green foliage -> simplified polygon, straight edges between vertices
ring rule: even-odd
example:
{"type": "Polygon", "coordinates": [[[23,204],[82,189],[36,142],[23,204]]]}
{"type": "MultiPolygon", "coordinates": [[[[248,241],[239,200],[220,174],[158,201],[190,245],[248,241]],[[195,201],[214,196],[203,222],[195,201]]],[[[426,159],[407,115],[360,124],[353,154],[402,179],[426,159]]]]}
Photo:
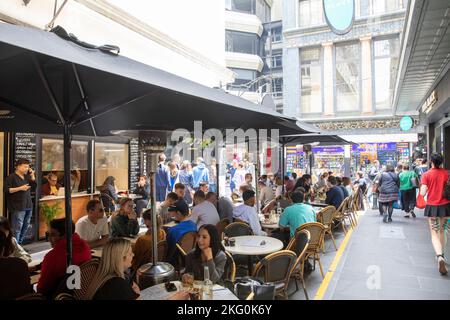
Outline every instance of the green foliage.
{"type": "Polygon", "coordinates": [[[56,200],[55,204],[51,205],[48,204],[44,202],[40,204],[41,213],[43,216],[48,226],[49,226],[51,221],[54,219],[62,212],[62,208],[60,206],[61,202],[56,200]]]}

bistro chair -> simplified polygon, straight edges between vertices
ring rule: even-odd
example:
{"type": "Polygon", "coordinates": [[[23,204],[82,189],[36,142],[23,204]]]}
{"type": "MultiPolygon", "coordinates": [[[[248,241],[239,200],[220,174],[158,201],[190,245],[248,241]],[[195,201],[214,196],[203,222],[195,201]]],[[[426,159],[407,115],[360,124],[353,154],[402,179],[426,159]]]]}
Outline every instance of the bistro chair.
{"type": "Polygon", "coordinates": [[[105,211],[105,215],[106,213],[108,217],[109,216],[115,211],[112,209],[114,206],[114,200],[111,196],[107,194],[102,192],[101,194],[100,192],[100,200],[105,211]]]}
{"type": "MultiPolygon", "coordinates": [[[[317,221],[321,223],[325,226],[325,235],[330,235],[331,238],[334,246],[336,251],[337,250],[337,246],[332,232],[333,222],[336,210],[334,206],[327,206],[319,211],[317,214],[317,221]]],[[[325,254],[325,241],[323,241],[323,251],[325,254]]]]}
{"type": "Polygon", "coordinates": [[[230,224],[229,219],[226,218],[221,220],[216,224],[217,232],[218,230],[219,239],[223,239],[223,233],[225,228],[230,224]]]}
{"type": "Polygon", "coordinates": [[[320,252],[323,244],[325,232],[325,227],[322,223],[316,222],[310,222],[304,224],[297,228],[296,233],[304,230],[308,230],[310,234],[310,240],[309,245],[306,251],[305,259],[313,258],[313,270],[315,270],[315,262],[317,261],[319,264],[321,274],[324,279],[324,274],[322,265],[320,259],[320,252]]]}
{"type": "Polygon", "coordinates": [[[225,254],[227,259],[225,264],[224,271],[222,278],[223,282],[229,281],[232,283],[234,283],[236,276],[236,265],[232,256],[229,252],[225,251],[225,254]]]}
{"type": "Polygon", "coordinates": [[[265,283],[269,282],[275,284],[276,294],[283,296],[286,300],[288,298],[287,294],[287,290],[292,269],[296,260],[296,255],[293,251],[287,250],[281,250],[281,251],[270,254],[265,257],[256,265],[253,275],[255,277],[260,277],[262,273],[263,280],[265,283]]]}
{"type": "Polygon", "coordinates": [[[345,220],[350,218],[346,212],[348,207],[351,202],[350,196],[344,199],[344,200],[335,212],[334,219],[336,223],[333,228],[337,228],[340,224],[345,235],[347,232],[346,226],[345,224],[345,220]]]}
{"type": "Polygon", "coordinates": [[[73,290],[73,297],[77,300],[83,300],[87,292],[87,290],[91,282],[95,275],[100,264],[100,260],[98,259],[92,259],[80,265],[81,282],[81,286],[80,289],[77,289],[73,290]]]}
{"type": "Polygon", "coordinates": [[[294,278],[296,287],[296,292],[299,290],[297,282],[299,279],[302,286],[306,299],[309,300],[304,279],[304,263],[311,236],[308,230],[303,230],[296,233],[292,238],[286,249],[286,250],[290,250],[296,252],[297,258],[292,269],[291,276],[294,278]]]}
{"type": "Polygon", "coordinates": [[[233,222],[225,227],[223,233],[224,237],[235,237],[240,236],[253,235],[253,232],[251,228],[247,223],[243,222],[233,222]]]}
{"type": "Polygon", "coordinates": [[[54,300],[76,300],[74,296],[68,293],[61,293],[57,295],[54,300]]]}
{"type": "Polygon", "coordinates": [[[197,235],[197,232],[189,232],[185,234],[181,238],[176,245],[176,252],[177,258],[176,256],[177,262],[175,268],[179,275],[181,275],[181,272],[185,265],[185,259],[188,253],[195,247],[197,235]]]}

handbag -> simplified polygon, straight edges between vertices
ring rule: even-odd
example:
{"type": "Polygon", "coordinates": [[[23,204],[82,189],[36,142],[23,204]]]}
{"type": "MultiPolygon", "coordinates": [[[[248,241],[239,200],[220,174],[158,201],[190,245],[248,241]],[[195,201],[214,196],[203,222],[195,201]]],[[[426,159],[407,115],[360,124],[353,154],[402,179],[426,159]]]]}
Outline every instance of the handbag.
{"type": "Polygon", "coordinates": [[[424,196],[421,195],[420,192],[419,193],[416,200],[416,207],[420,209],[421,209],[425,208],[426,204],[426,202],[424,196]]]}
{"type": "Polygon", "coordinates": [[[272,283],[264,283],[258,279],[254,277],[243,277],[241,278],[236,278],[234,285],[234,292],[237,297],[241,300],[245,300],[253,292],[253,300],[274,300],[275,296],[275,285],[272,283]]]}

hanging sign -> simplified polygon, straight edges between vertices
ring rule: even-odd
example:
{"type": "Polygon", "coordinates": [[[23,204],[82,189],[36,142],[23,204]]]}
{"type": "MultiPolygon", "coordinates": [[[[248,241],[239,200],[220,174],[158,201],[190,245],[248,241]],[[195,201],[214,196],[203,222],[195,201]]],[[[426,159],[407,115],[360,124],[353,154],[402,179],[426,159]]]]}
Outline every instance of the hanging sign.
{"type": "Polygon", "coordinates": [[[334,33],[339,35],[343,35],[349,32],[352,28],[354,19],[355,11],[355,7],[354,0],[323,0],[323,6],[324,14],[326,21],[328,25],[334,33]]]}

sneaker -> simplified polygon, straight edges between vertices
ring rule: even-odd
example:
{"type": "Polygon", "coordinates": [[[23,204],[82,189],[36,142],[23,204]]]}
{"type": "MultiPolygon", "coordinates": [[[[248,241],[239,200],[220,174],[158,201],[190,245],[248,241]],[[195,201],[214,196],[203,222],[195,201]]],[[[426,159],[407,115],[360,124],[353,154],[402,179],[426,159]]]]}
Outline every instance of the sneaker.
{"type": "Polygon", "coordinates": [[[392,222],[392,218],[388,218],[388,222],[392,222]]]}
{"type": "Polygon", "coordinates": [[[441,256],[439,256],[438,259],[438,264],[439,272],[443,275],[447,274],[447,270],[445,265],[445,261],[443,257],[441,256]]]}
{"type": "Polygon", "coordinates": [[[410,214],[409,213],[405,213],[404,217],[407,218],[411,217],[410,216],[410,214]]]}
{"type": "Polygon", "coordinates": [[[388,222],[388,217],[389,216],[385,215],[383,217],[383,222],[386,223],[388,222]]]}
{"type": "Polygon", "coordinates": [[[412,210],[411,214],[413,218],[416,218],[416,215],[412,210]]]}

